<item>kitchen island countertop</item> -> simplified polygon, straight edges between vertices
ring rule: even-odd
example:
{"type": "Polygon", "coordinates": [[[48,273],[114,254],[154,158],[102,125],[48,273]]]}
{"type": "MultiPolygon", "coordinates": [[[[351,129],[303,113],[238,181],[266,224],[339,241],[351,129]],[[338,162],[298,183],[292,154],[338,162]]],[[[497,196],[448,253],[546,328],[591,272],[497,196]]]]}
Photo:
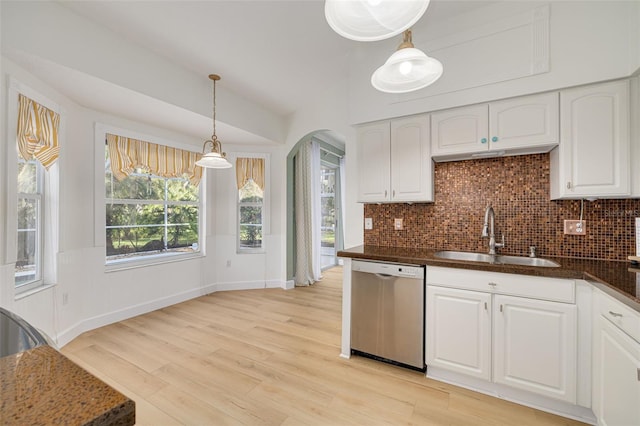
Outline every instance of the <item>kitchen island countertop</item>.
{"type": "Polygon", "coordinates": [[[0,425],[89,425],[93,426],[114,425],[133,425],[135,421],[135,403],[131,400],[74,363],[50,346],[45,345],[0,358],[0,425]]]}
{"type": "Polygon", "coordinates": [[[373,246],[366,246],[362,245],[337,252],[338,256],[348,258],[413,264],[489,271],[558,278],[582,279],[587,281],[629,306],[640,312],[640,266],[636,270],[630,262],[552,257],[544,257],[559,263],[560,267],[551,268],[547,267],[536,267],[516,265],[498,265],[486,263],[455,260],[438,258],[434,255],[438,250],[431,249],[373,246]]]}

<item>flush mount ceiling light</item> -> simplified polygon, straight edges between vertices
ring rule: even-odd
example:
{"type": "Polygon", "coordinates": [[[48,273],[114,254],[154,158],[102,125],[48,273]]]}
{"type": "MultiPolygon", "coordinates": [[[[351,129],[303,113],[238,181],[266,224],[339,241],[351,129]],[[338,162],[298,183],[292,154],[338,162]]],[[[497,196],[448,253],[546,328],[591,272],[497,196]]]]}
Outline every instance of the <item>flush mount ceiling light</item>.
{"type": "Polygon", "coordinates": [[[210,140],[206,140],[203,145],[203,155],[201,159],[196,162],[196,165],[207,168],[215,168],[220,169],[233,167],[232,165],[226,158],[226,153],[222,152],[222,146],[216,135],[216,81],[220,80],[220,75],[212,74],[208,76],[213,82],[213,113],[212,117],[213,125],[213,133],[210,140]],[[206,154],[206,149],[208,144],[211,144],[211,151],[206,154]]]}
{"type": "Polygon", "coordinates": [[[377,41],[392,37],[413,26],[422,16],[431,0],[325,0],[325,15],[328,23],[335,32],[346,38],[357,41],[377,41]]]}
{"type": "Polygon", "coordinates": [[[371,84],[378,90],[389,93],[404,93],[414,91],[428,86],[440,78],[443,72],[443,66],[437,59],[429,57],[422,51],[415,48],[412,42],[412,35],[410,30],[405,30],[403,41],[399,46],[396,52],[393,53],[385,63],[374,72],[371,78],[371,84]]]}

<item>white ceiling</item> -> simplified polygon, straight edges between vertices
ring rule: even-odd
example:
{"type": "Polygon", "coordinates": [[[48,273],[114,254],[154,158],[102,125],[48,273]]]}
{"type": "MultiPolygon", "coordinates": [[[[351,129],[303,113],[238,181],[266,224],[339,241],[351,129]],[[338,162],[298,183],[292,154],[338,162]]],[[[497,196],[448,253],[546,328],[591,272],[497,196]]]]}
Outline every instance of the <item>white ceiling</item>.
{"type": "MultiPolygon", "coordinates": [[[[323,82],[348,77],[348,55],[359,43],[341,37],[331,30],[324,17],[324,0],[274,1],[270,0],[140,1],[59,1],[58,2],[78,14],[125,37],[130,41],[165,57],[204,78],[211,73],[221,74],[224,88],[285,117],[301,108],[323,89],[323,82]]],[[[122,111],[118,88],[107,82],[49,63],[13,52],[11,58],[43,76],[58,89],[82,105],[153,124],[161,124],[173,130],[203,137],[210,133],[211,119],[158,101],[141,95],[130,107],[130,111],[122,111]],[[160,123],[154,123],[152,117],[161,117],[160,123]]],[[[481,1],[433,0],[420,24],[443,20],[493,2],[481,1]]],[[[226,129],[222,123],[218,133],[226,138],[233,132],[232,140],[247,143],[267,143],[266,139],[232,128],[226,129]]]]}

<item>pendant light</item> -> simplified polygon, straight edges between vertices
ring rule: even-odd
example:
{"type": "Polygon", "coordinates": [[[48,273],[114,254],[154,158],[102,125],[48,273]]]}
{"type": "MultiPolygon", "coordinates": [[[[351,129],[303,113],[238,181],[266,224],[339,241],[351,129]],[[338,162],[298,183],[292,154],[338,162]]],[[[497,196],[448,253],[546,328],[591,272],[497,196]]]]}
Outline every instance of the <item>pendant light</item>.
{"type": "Polygon", "coordinates": [[[212,168],[223,169],[232,167],[232,165],[226,158],[226,153],[222,152],[222,146],[216,135],[216,82],[222,78],[216,74],[212,74],[208,76],[213,82],[213,133],[210,140],[206,140],[203,145],[203,156],[194,164],[206,168],[212,168]],[[205,153],[207,144],[211,144],[211,152],[205,153]]]}
{"type": "Polygon", "coordinates": [[[428,56],[420,50],[415,48],[412,42],[412,35],[410,30],[405,30],[403,41],[399,46],[396,52],[393,53],[385,63],[374,72],[371,78],[371,84],[378,90],[389,93],[405,93],[421,89],[430,85],[440,78],[443,72],[443,65],[436,59],[428,56]]]}
{"type": "Polygon", "coordinates": [[[386,39],[394,36],[413,26],[424,14],[431,0],[325,0],[325,16],[330,27],[341,36],[356,41],[376,41],[386,39]]]}

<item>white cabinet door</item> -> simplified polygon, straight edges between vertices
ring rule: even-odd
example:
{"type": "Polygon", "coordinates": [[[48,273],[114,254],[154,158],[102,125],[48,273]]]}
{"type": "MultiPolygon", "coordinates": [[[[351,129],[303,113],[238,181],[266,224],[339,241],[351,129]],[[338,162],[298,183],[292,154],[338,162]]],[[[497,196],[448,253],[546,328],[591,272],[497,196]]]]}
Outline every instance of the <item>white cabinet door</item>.
{"type": "Polygon", "coordinates": [[[553,92],[504,100],[491,103],[489,109],[489,146],[491,150],[527,148],[537,146],[550,146],[558,144],[559,136],[559,107],[558,92],[553,92]]]}
{"type": "Polygon", "coordinates": [[[488,149],[488,104],[482,104],[431,113],[431,130],[432,156],[444,156],[454,154],[462,154],[482,152],[488,149]]]}
{"type": "Polygon", "coordinates": [[[561,91],[560,98],[561,132],[561,143],[557,150],[551,152],[551,198],[616,197],[630,196],[629,80],[624,80],[561,91]]]}
{"type": "Polygon", "coordinates": [[[391,121],[391,201],[399,202],[412,201],[433,201],[433,166],[430,153],[429,115],[420,115],[391,121]]]}
{"type": "Polygon", "coordinates": [[[432,286],[427,286],[426,298],[425,343],[426,365],[434,366],[486,380],[491,380],[491,295],[486,293],[432,286]]]}
{"type": "Polygon", "coordinates": [[[576,404],[577,310],[576,305],[500,295],[494,295],[494,347],[493,352],[494,382],[511,386],[576,404]]]}
{"type": "Polygon", "coordinates": [[[358,184],[358,202],[382,202],[390,200],[390,125],[388,121],[384,122],[374,123],[359,127],[357,133],[357,150],[359,181],[358,184]]]}
{"type": "Polygon", "coordinates": [[[640,344],[623,332],[604,317],[599,314],[595,321],[594,354],[594,364],[593,409],[597,416],[600,425],[607,426],[632,425],[640,425],[640,344]]]}

